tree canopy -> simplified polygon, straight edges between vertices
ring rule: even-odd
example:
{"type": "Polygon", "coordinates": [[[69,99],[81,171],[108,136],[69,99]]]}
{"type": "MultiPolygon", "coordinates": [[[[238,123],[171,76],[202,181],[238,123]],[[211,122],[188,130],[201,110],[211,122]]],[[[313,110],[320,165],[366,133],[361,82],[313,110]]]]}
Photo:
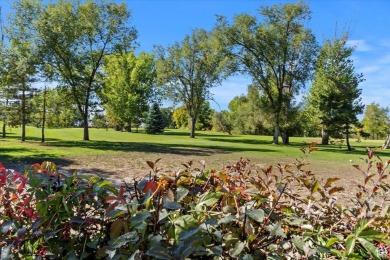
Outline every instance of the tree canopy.
{"type": "Polygon", "coordinates": [[[343,36],[332,41],[328,40],[322,47],[317,60],[313,85],[310,91],[310,101],[317,109],[321,123],[326,131],[331,135],[345,134],[347,143],[348,150],[351,150],[349,139],[350,132],[353,125],[358,125],[359,121],[357,115],[363,112],[364,106],[361,102],[361,89],[358,88],[360,83],[364,80],[362,74],[356,73],[351,56],[354,48],[347,45],[348,34],[344,34],[343,36]]]}
{"type": "Polygon", "coordinates": [[[236,15],[231,26],[225,17],[219,17],[216,28],[217,34],[227,56],[233,58],[236,62],[235,71],[246,74],[252,77],[253,83],[265,98],[264,103],[269,109],[269,117],[273,117],[274,133],[273,143],[277,144],[279,135],[283,137],[283,143],[288,143],[288,126],[282,129],[281,122],[283,115],[286,120],[290,120],[288,115],[292,110],[294,97],[310,78],[317,49],[317,44],[314,36],[310,29],[305,26],[310,16],[310,7],[300,2],[261,8],[261,17],[252,16],[247,14],[236,15]]]}
{"type": "Polygon", "coordinates": [[[130,13],[124,4],[120,4],[103,0],[99,1],[88,0],[84,2],[59,0],[55,3],[49,3],[44,10],[41,18],[37,21],[40,43],[45,55],[45,62],[49,63],[53,65],[54,79],[70,89],[70,93],[83,119],[84,131],[83,140],[89,140],[88,122],[90,109],[96,97],[96,93],[102,85],[101,78],[101,70],[104,60],[105,55],[111,54],[129,48],[129,44],[136,38],[136,31],[133,27],[129,27],[129,23],[130,13]]]}
{"type": "Polygon", "coordinates": [[[175,44],[165,49],[160,46],[157,50],[158,55],[157,66],[157,73],[160,84],[164,85],[166,96],[175,102],[180,102],[184,104],[191,121],[190,137],[195,138],[195,125],[203,103],[207,100],[211,98],[210,88],[218,86],[226,75],[223,72],[226,60],[220,50],[219,45],[211,34],[202,29],[194,29],[191,35],[187,35],[181,43],[176,42],[175,44]]]}

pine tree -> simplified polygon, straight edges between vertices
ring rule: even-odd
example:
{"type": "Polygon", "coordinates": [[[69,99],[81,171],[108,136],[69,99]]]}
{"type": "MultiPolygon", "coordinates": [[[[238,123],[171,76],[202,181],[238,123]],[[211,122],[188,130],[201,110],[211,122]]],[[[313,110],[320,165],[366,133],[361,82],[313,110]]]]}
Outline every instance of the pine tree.
{"type": "Polygon", "coordinates": [[[164,117],[157,103],[154,103],[151,108],[150,110],[146,121],[146,125],[145,129],[146,133],[151,134],[159,134],[164,132],[164,128],[165,126],[164,121],[164,117]]]}

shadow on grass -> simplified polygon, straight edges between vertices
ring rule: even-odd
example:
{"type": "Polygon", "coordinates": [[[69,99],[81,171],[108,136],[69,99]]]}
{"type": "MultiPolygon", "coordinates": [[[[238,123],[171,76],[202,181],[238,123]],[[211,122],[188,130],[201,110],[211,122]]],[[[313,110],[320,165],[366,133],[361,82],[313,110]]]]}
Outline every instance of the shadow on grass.
{"type": "Polygon", "coordinates": [[[11,153],[16,153],[20,152],[21,153],[26,152],[26,148],[0,148],[0,160],[6,168],[13,169],[20,171],[24,171],[24,168],[35,163],[41,163],[44,161],[52,161],[59,165],[66,166],[72,165],[75,161],[43,152],[34,153],[34,155],[30,155],[21,157],[16,157],[8,155],[11,153]]]}
{"type": "Polygon", "coordinates": [[[247,147],[243,148],[227,146],[210,145],[204,146],[199,146],[192,144],[160,144],[144,142],[120,142],[98,141],[61,141],[59,142],[55,142],[45,143],[46,146],[61,147],[79,147],[97,150],[106,151],[133,152],[155,153],[172,154],[184,155],[207,156],[217,153],[226,153],[247,151],[264,152],[275,152],[270,149],[265,149],[260,147],[250,148],[247,147]]]}
{"type": "MultiPolygon", "coordinates": [[[[342,154],[348,154],[353,155],[360,156],[363,158],[367,158],[367,154],[366,147],[364,146],[352,146],[353,151],[348,151],[346,146],[341,146],[341,147],[337,145],[336,146],[332,145],[317,145],[317,149],[321,152],[325,152],[337,154],[337,153],[342,154]]],[[[384,150],[378,149],[375,151],[375,155],[383,158],[390,157],[390,151],[388,150],[384,150]]]]}

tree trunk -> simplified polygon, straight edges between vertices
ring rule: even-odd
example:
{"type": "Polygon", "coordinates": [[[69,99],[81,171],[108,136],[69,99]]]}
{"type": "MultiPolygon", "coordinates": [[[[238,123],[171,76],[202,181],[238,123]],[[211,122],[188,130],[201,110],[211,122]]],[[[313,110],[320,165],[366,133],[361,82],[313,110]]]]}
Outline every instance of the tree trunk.
{"type": "Polygon", "coordinates": [[[382,149],[387,149],[390,144],[390,132],[389,132],[383,145],[382,144],[382,149]]]}
{"type": "Polygon", "coordinates": [[[289,137],[287,129],[286,131],[281,131],[282,142],[284,145],[288,145],[289,143],[289,137]]]}
{"type": "Polygon", "coordinates": [[[271,143],[276,144],[280,143],[279,142],[278,137],[279,139],[280,128],[279,130],[279,125],[277,125],[279,124],[275,125],[274,131],[273,142],[271,143]]]}
{"type": "Polygon", "coordinates": [[[6,138],[6,122],[3,122],[2,134],[2,138],[6,138]]]}
{"type": "Polygon", "coordinates": [[[26,89],[25,85],[23,85],[21,105],[22,121],[22,128],[21,141],[24,142],[26,137],[26,92],[25,88],[26,89]]]}
{"type": "Polygon", "coordinates": [[[352,150],[349,142],[349,126],[347,123],[346,130],[346,142],[348,151],[351,151],[352,150]]]}
{"type": "Polygon", "coordinates": [[[190,134],[190,138],[195,138],[195,132],[196,118],[195,116],[191,116],[191,127],[190,134]]]}
{"type": "Polygon", "coordinates": [[[322,140],[321,144],[324,145],[328,145],[329,143],[329,136],[328,132],[326,132],[323,128],[321,133],[322,135],[322,140]]]}
{"type": "MultiPolygon", "coordinates": [[[[89,133],[88,118],[88,114],[89,113],[85,112],[83,114],[83,121],[84,127],[83,125],[84,131],[83,140],[85,141],[89,141],[89,133]]],[[[86,110],[87,112],[87,109],[86,110]]]]}
{"type": "Polygon", "coordinates": [[[42,124],[42,137],[41,142],[45,142],[45,129],[46,113],[46,86],[45,86],[43,94],[43,103],[42,124]]]}

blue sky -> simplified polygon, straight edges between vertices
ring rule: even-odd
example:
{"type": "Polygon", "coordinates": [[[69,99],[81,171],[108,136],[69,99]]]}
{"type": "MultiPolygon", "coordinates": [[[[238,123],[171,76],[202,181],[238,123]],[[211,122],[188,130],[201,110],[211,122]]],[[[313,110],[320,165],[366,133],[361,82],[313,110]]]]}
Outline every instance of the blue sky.
{"type": "MultiPolygon", "coordinates": [[[[365,82],[361,83],[363,104],[368,104],[374,101],[379,103],[383,106],[390,106],[390,55],[390,1],[386,0],[306,0],[312,11],[312,16],[307,26],[312,29],[320,45],[324,40],[335,37],[336,30],[338,34],[346,30],[350,31],[350,44],[357,47],[353,56],[356,72],[364,74],[365,82]]],[[[257,15],[260,6],[297,1],[248,0],[127,0],[127,5],[133,12],[132,22],[139,31],[139,38],[140,50],[151,51],[154,44],[166,46],[176,41],[180,41],[195,28],[203,28],[210,31],[215,23],[215,14],[223,15],[231,19],[235,14],[246,13],[257,15]]],[[[211,104],[216,110],[226,109],[229,102],[234,96],[246,93],[246,88],[251,79],[240,77],[233,77],[212,90],[219,105],[211,104]]]]}
{"type": "MultiPolygon", "coordinates": [[[[386,0],[304,0],[311,7],[312,17],[307,26],[312,29],[320,44],[325,40],[334,37],[336,30],[339,34],[347,29],[351,32],[350,44],[357,47],[353,56],[356,72],[363,74],[366,81],[359,86],[363,89],[362,97],[363,103],[368,104],[374,101],[379,103],[383,106],[390,106],[390,62],[390,1],[386,0]]],[[[215,23],[215,15],[223,15],[231,19],[235,14],[246,13],[257,15],[260,6],[297,1],[251,0],[126,0],[127,7],[132,10],[132,17],[131,24],[137,28],[139,35],[137,41],[139,45],[138,51],[152,51],[154,45],[168,46],[176,41],[180,41],[195,28],[203,28],[210,31],[215,23]]],[[[250,78],[240,77],[235,77],[227,80],[223,84],[212,89],[219,106],[212,102],[212,107],[217,110],[226,109],[229,102],[234,96],[246,93],[247,86],[250,82],[250,78]]],[[[0,4],[3,8],[3,13],[7,12],[11,1],[5,0],[0,0],[0,4]]]]}

